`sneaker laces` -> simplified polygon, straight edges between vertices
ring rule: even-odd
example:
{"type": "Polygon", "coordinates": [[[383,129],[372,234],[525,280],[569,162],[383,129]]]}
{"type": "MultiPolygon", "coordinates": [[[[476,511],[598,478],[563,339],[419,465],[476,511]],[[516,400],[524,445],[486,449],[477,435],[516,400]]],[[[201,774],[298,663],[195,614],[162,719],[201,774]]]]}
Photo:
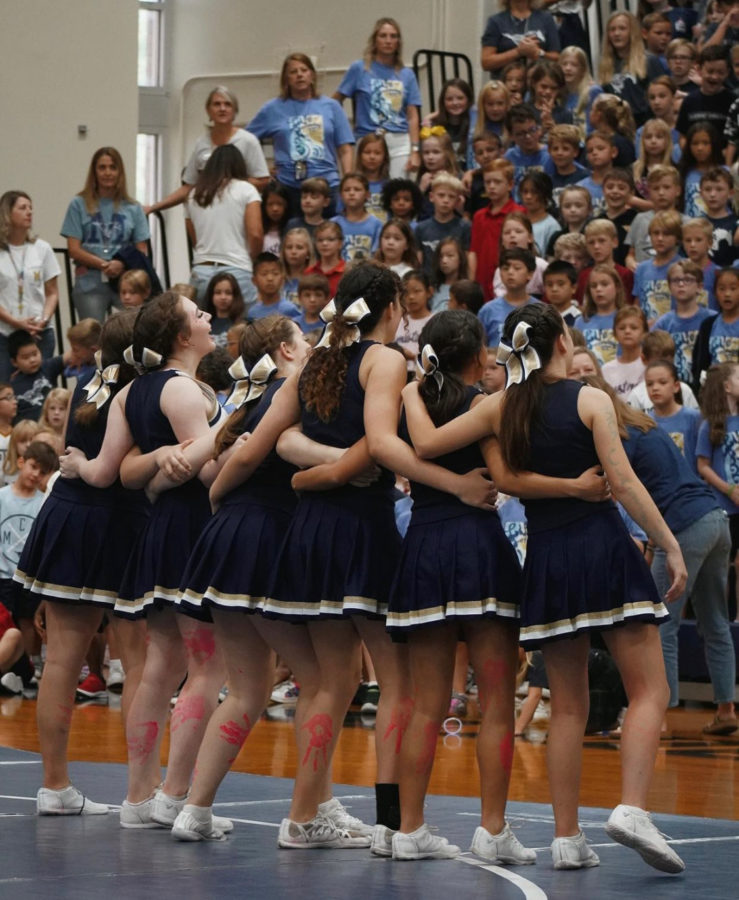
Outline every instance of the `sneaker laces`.
{"type": "Polygon", "coordinates": [[[346,839],[351,837],[348,831],[344,828],[339,826],[333,821],[322,814],[318,814],[314,819],[309,831],[311,837],[315,836],[319,840],[326,838],[332,838],[336,836],[346,839]]]}
{"type": "Polygon", "coordinates": [[[331,820],[336,827],[340,829],[350,830],[353,828],[364,827],[365,823],[358,818],[350,814],[345,806],[339,801],[337,801],[338,805],[331,814],[331,820]]]}

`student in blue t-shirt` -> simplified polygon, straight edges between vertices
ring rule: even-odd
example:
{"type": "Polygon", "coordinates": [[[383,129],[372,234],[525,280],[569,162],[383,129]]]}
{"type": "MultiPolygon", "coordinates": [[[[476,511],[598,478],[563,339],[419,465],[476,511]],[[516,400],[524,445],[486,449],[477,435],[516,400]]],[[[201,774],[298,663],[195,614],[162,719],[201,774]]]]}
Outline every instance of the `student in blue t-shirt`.
{"type": "Polygon", "coordinates": [[[675,343],[675,366],[680,380],[688,382],[692,379],[692,366],[693,350],[702,322],[711,316],[711,312],[698,303],[703,281],[703,272],[700,266],[688,260],[680,260],[670,266],[667,273],[668,282],[675,308],[658,318],[652,328],[666,331],[671,334],[675,343]]]}
{"type": "Polygon", "coordinates": [[[277,255],[267,252],[262,252],[253,261],[253,281],[258,291],[258,299],[250,308],[248,312],[248,319],[253,320],[272,315],[284,315],[295,320],[299,316],[300,310],[291,302],[282,296],[282,291],[285,278],[282,262],[277,255]]]}
{"type": "Polygon", "coordinates": [[[346,97],[354,101],[354,129],[357,137],[372,133],[383,133],[390,155],[390,178],[404,177],[406,170],[417,170],[420,164],[419,147],[419,109],[422,104],[420,90],[413,70],[403,65],[401,58],[402,39],[397,22],[388,16],[378,19],[369,40],[370,60],[360,59],[351,64],[333,97],[341,103],[346,97]]]}
{"type": "Polygon", "coordinates": [[[675,366],[667,360],[656,360],[648,365],[645,374],[645,381],[647,392],[653,408],[649,413],[660,428],[667,432],[675,445],[684,457],[693,470],[697,473],[695,454],[698,434],[701,423],[700,413],[696,410],[683,407],[680,381],[675,366]]]}
{"type": "Polygon", "coordinates": [[[713,365],[739,362],[739,269],[731,267],[719,270],[716,276],[715,293],[720,309],[719,314],[706,319],[700,327],[693,353],[693,371],[694,391],[698,391],[704,373],[713,365]]]}
{"type": "Polygon", "coordinates": [[[478,315],[486,332],[488,346],[498,346],[506,317],[514,310],[531,303],[540,302],[528,294],[527,285],[536,267],[536,259],[530,251],[520,248],[502,250],[499,261],[499,271],[505,290],[503,295],[485,303],[480,309],[478,315]]]}
{"type": "Polygon", "coordinates": [[[614,321],[617,310],[625,305],[625,294],[623,284],[615,268],[607,264],[596,264],[591,270],[585,290],[583,310],[583,314],[575,320],[574,327],[583,334],[588,349],[594,353],[601,366],[615,359],[617,350],[617,343],[614,332],[614,321]]]}
{"type": "Polygon", "coordinates": [[[548,151],[541,141],[542,131],[538,111],[531,104],[524,103],[511,107],[506,116],[506,127],[511,135],[512,145],[505,153],[505,158],[514,164],[514,200],[520,204],[519,184],[524,176],[531,171],[544,171],[547,166],[551,164],[551,158],[548,151]]]}
{"type": "Polygon", "coordinates": [[[331,220],[339,225],[343,232],[342,257],[347,263],[362,259],[369,259],[378,248],[382,223],[374,216],[367,212],[366,205],[369,198],[369,184],[365,176],[358,173],[349,173],[343,176],[340,185],[340,194],[344,209],[344,214],[335,216],[331,220]]]}
{"type": "Polygon", "coordinates": [[[670,311],[672,302],[667,276],[668,271],[673,263],[679,261],[677,249],[682,238],[681,215],[675,211],[663,211],[655,214],[649,225],[649,235],[655,254],[654,258],[645,260],[637,265],[634,274],[634,296],[646,315],[651,328],[659,317],[670,311]]]}
{"type": "Polygon", "coordinates": [[[585,178],[578,182],[579,186],[586,188],[590,192],[593,214],[596,218],[605,212],[605,203],[603,185],[605,175],[613,165],[618,153],[618,149],[610,133],[603,131],[594,131],[586,138],[585,145],[587,162],[591,173],[585,178]]]}
{"type": "Polygon", "coordinates": [[[720,364],[708,373],[701,396],[701,405],[705,420],[700,427],[696,448],[698,472],[711,487],[722,507],[732,519],[732,534],[735,544],[739,533],[739,500],[739,362],[720,364]]]}

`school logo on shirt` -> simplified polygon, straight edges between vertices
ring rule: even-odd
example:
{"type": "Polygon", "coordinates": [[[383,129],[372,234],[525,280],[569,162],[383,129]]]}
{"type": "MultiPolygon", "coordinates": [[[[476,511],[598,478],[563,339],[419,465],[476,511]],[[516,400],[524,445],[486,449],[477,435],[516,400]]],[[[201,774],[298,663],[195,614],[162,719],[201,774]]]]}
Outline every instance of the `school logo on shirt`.
{"type": "Polygon", "coordinates": [[[118,212],[113,212],[109,222],[104,221],[101,212],[97,210],[83,226],[83,244],[95,245],[106,247],[125,243],[126,235],[126,217],[118,212]]]}
{"type": "Polygon", "coordinates": [[[525,522],[511,520],[503,524],[504,533],[516,552],[520,564],[523,566],[525,561],[527,549],[527,526],[525,522]]]}
{"type": "Polygon", "coordinates": [[[641,292],[642,307],[650,323],[671,310],[671,296],[666,277],[644,282],[641,292]]]}
{"type": "Polygon", "coordinates": [[[678,431],[679,432],[668,432],[669,436],[675,445],[680,451],[683,456],[685,456],[685,438],[683,433],[678,431]]]}
{"type": "Polygon", "coordinates": [[[685,195],[684,208],[686,215],[692,218],[704,216],[707,211],[703,200],[700,194],[700,187],[698,181],[685,185],[685,195]]]}
{"type": "Polygon", "coordinates": [[[345,235],[343,246],[343,257],[348,262],[353,262],[358,260],[370,258],[372,253],[372,237],[368,235],[356,234],[358,235],[345,235]]]}
{"type": "Polygon", "coordinates": [[[16,567],[20,558],[23,548],[34,522],[34,517],[21,514],[12,514],[0,522],[0,550],[4,558],[12,567],[16,567]]]}
{"type": "Polygon", "coordinates": [[[712,335],[709,339],[709,350],[711,358],[713,364],[728,363],[736,363],[739,358],[739,337],[712,335]]]}
{"type": "Polygon", "coordinates": [[[731,484],[735,484],[739,483],[739,453],[737,453],[737,447],[739,447],[739,432],[735,431],[726,434],[722,443],[722,451],[724,459],[724,471],[725,479],[731,484]]]}
{"type": "Polygon", "coordinates": [[[617,343],[612,329],[601,329],[584,327],[582,330],[587,346],[596,356],[602,365],[615,359],[617,351],[617,343]]]}
{"type": "Polygon", "coordinates": [[[692,379],[692,359],[693,349],[698,334],[697,330],[671,333],[675,344],[675,352],[674,363],[679,375],[680,380],[689,381],[692,379]]]}
{"type": "Polygon", "coordinates": [[[370,78],[370,119],[376,125],[385,127],[389,124],[399,124],[399,115],[402,109],[403,93],[403,83],[399,80],[389,80],[370,78]]]}
{"type": "Polygon", "coordinates": [[[289,130],[289,149],[290,157],[293,161],[320,160],[324,159],[324,127],[323,118],[319,113],[302,116],[296,116],[288,118],[289,130]]]}

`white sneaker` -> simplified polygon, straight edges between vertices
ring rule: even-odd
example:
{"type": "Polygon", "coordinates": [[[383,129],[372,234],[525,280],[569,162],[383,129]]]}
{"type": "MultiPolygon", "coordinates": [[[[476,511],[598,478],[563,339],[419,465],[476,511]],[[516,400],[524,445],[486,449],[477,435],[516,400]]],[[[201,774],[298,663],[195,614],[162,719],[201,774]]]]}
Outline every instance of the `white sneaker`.
{"type": "Polygon", "coordinates": [[[580,831],[576,836],[555,838],[551,845],[554,868],[560,870],[575,869],[599,866],[600,862],[598,856],[587,844],[584,833],[580,831]]]}
{"type": "Polygon", "coordinates": [[[329,848],[339,849],[350,848],[365,848],[370,846],[370,837],[353,837],[347,831],[337,828],[333,822],[318,814],[315,818],[305,823],[298,823],[286,818],[281,821],[278,836],[278,847],[285,849],[306,849],[329,848]]]}
{"type": "Polygon", "coordinates": [[[684,871],[685,865],[681,858],[673,851],[651,820],[649,813],[639,808],[621,804],[614,809],[605,827],[606,833],[615,841],[637,851],[646,863],[661,871],[674,874],[684,871]]]}
{"type": "Polygon", "coordinates": [[[106,685],[107,689],[115,693],[122,692],[125,679],[125,674],[120,660],[112,660],[110,663],[106,680],[106,685]]]}
{"type": "Polygon", "coordinates": [[[287,680],[278,684],[273,688],[270,699],[272,703],[296,706],[299,696],[299,689],[293,680],[287,680]]]}
{"type": "MultiPolygon", "coordinates": [[[[172,828],[178,816],[183,810],[187,802],[187,796],[180,798],[172,797],[159,788],[154,795],[150,816],[153,821],[159,825],[172,828]]],[[[213,827],[225,834],[233,831],[233,821],[224,817],[212,816],[213,827]]]]}
{"type": "Polygon", "coordinates": [[[392,845],[392,841],[393,837],[397,832],[384,825],[376,824],[372,833],[371,854],[375,856],[389,858],[393,856],[392,845]]]}
{"type": "Polygon", "coordinates": [[[411,833],[403,833],[399,831],[394,834],[392,840],[392,858],[398,860],[443,859],[456,858],[461,851],[458,846],[450,844],[447,839],[432,833],[426,823],[411,833]]]}
{"type": "Polygon", "coordinates": [[[124,799],[120,811],[120,827],[127,829],[152,829],[161,827],[160,823],[153,820],[151,815],[154,803],[154,796],[137,803],[131,803],[124,799]]]}
{"type": "Polygon", "coordinates": [[[523,846],[511,829],[507,822],[500,833],[493,835],[482,826],[477,827],[475,832],[470,850],[479,857],[498,864],[511,865],[528,865],[536,863],[536,852],[523,846]]]}
{"type": "Polygon", "coordinates": [[[338,829],[348,831],[351,836],[356,837],[361,836],[371,838],[373,834],[373,826],[368,825],[358,818],[349,814],[347,810],[339,800],[332,797],[331,799],[318,805],[318,814],[323,816],[333,823],[338,829]]]}
{"type": "Polygon", "coordinates": [[[203,840],[218,841],[227,840],[224,832],[214,827],[212,812],[207,810],[187,804],[177,816],[172,829],[172,836],[176,839],[182,841],[199,841],[203,840]],[[205,812],[209,813],[206,818],[205,812]],[[203,817],[207,821],[202,821],[203,817]]]}
{"type": "Polygon", "coordinates": [[[97,815],[106,814],[110,811],[107,805],[94,802],[85,797],[77,788],[71,784],[62,790],[55,790],[44,788],[39,789],[37,796],[37,811],[39,815],[97,815]]]}
{"type": "Polygon", "coordinates": [[[12,694],[20,694],[23,690],[23,681],[21,677],[15,673],[9,671],[0,677],[0,685],[8,692],[12,694]]]}

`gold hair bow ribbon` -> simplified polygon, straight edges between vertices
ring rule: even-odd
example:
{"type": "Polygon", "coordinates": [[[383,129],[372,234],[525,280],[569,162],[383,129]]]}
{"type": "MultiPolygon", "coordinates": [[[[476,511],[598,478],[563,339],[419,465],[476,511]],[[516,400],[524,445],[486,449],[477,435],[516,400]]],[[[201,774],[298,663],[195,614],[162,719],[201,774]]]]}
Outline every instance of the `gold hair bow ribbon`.
{"type": "Polygon", "coordinates": [[[120,367],[117,363],[102,368],[102,353],[100,349],[95,352],[96,372],[84,388],[86,395],[86,402],[94,402],[98,410],[111,398],[112,386],[117,383],[120,367]]]}
{"type": "Polygon", "coordinates": [[[332,330],[332,323],[335,316],[340,314],[344,320],[353,326],[342,346],[346,347],[360,340],[361,336],[358,323],[372,312],[364,299],[360,297],[349,305],[343,312],[339,313],[335,304],[335,300],[331,300],[320,313],[320,317],[327,324],[322,336],[316,347],[329,347],[332,330]]]}
{"type": "Polygon", "coordinates": [[[229,374],[235,383],[225,405],[233,405],[237,410],[247,403],[258,398],[266,391],[269,380],[277,370],[277,366],[270,354],[264,354],[254,365],[249,372],[242,357],[240,355],[228,369],[229,374]]]}
{"type": "Polygon", "coordinates": [[[433,348],[430,344],[426,344],[417,358],[417,367],[420,373],[427,377],[432,377],[436,383],[438,390],[441,391],[443,383],[443,375],[439,368],[439,360],[437,355],[433,348]]]}
{"type": "Polygon", "coordinates": [[[133,346],[131,343],[125,350],[123,356],[125,362],[134,367],[138,374],[142,374],[148,369],[152,369],[161,365],[163,361],[162,355],[146,347],[142,348],[140,359],[136,359],[133,346]]]}
{"type": "Polygon", "coordinates": [[[447,134],[447,130],[441,125],[436,125],[434,126],[426,126],[421,128],[419,134],[420,139],[423,140],[431,136],[435,136],[439,137],[443,135],[447,134]]]}
{"type": "Polygon", "coordinates": [[[510,346],[501,341],[498,348],[496,362],[506,367],[506,386],[523,383],[533,371],[541,368],[541,361],[537,352],[530,344],[529,338],[530,324],[520,321],[515,328],[510,346]]]}

